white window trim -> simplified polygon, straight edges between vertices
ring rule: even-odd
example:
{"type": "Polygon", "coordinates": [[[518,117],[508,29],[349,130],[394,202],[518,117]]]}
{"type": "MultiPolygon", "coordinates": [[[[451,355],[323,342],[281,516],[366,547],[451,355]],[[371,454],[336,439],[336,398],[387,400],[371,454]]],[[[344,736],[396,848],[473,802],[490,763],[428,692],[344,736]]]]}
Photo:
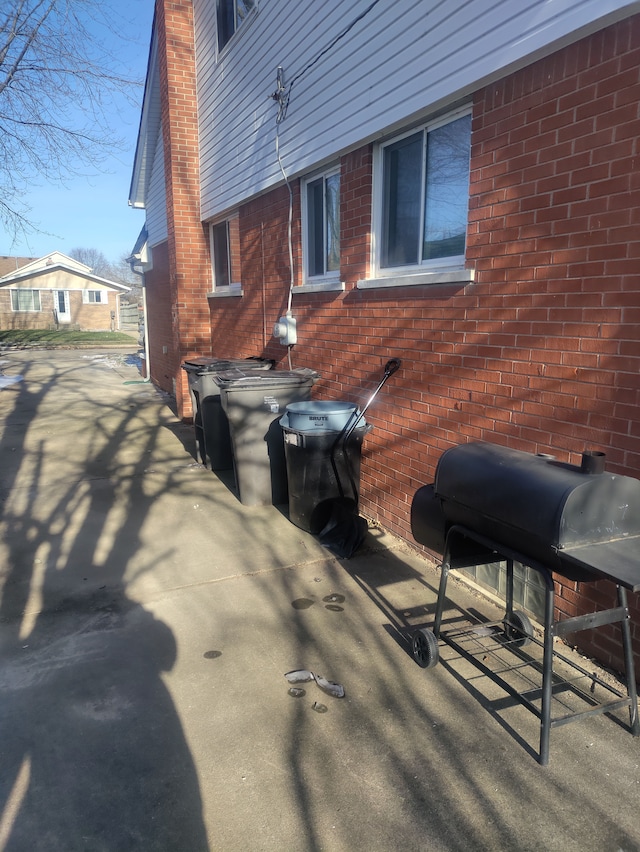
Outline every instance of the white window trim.
{"type": "Polygon", "coordinates": [[[338,278],[336,280],[324,281],[316,283],[307,283],[294,287],[293,292],[294,297],[298,294],[321,292],[340,292],[346,290],[346,284],[338,278]]]}
{"type": "Polygon", "coordinates": [[[211,291],[206,294],[206,299],[228,297],[238,297],[243,296],[242,284],[233,284],[226,287],[222,287],[217,290],[211,291]]]}
{"type": "Polygon", "coordinates": [[[23,309],[20,308],[16,309],[13,306],[13,296],[10,296],[11,306],[12,313],[38,313],[42,312],[42,302],[41,291],[37,288],[9,288],[10,293],[23,291],[36,292],[38,293],[38,298],[40,306],[39,308],[23,309]]]}
{"type": "Polygon", "coordinates": [[[239,219],[239,213],[237,212],[224,218],[209,223],[209,238],[210,260],[210,266],[212,278],[213,289],[206,294],[207,299],[212,298],[243,296],[242,284],[239,282],[231,282],[227,285],[216,285],[215,274],[213,232],[213,228],[226,222],[227,232],[228,260],[229,265],[233,270],[233,265],[231,262],[231,250],[229,230],[229,222],[239,219]]]}
{"type": "Polygon", "coordinates": [[[88,288],[82,290],[82,300],[83,304],[92,305],[101,305],[108,304],[108,293],[104,290],[88,288]],[[100,301],[90,301],[88,293],[91,292],[100,293],[100,301]]]}
{"type": "Polygon", "coordinates": [[[427,121],[386,139],[375,146],[373,168],[371,253],[370,258],[371,277],[367,279],[358,280],[357,289],[372,289],[378,287],[392,287],[418,285],[451,284],[466,284],[474,281],[474,270],[465,269],[465,256],[454,256],[447,258],[440,258],[414,265],[399,267],[380,267],[380,246],[378,238],[382,230],[383,215],[382,206],[383,182],[383,152],[386,147],[420,131],[430,131],[472,113],[471,104],[445,114],[434,121],[427,121]]]}
{"type": "Polygon", "coordinates": [[[301,220],[302,242],[302,276],[303,284],[294,288],[294,292],[319,292],[345,289],[345,284],[340,279],[340,271],[332,272],[316,276],[307,275],[307,263],[309,253],[307,219],[307,186],[320,178],[326,178],[337,174],[341,176],[341,165],[337,164],[307,175],[301,181],[301,220]]]}
{"type": "Polygon", "coordinates": [[[356,289],[370,289],[388,287],[401,287],[423,285],[466,285],[475,282],[475,270],[461,268],[452,270],[446,269],[426,271],[421,273],[407,274],[395,276],[385,276],[372,279],[361,279],[356,282],[356,289]]]}

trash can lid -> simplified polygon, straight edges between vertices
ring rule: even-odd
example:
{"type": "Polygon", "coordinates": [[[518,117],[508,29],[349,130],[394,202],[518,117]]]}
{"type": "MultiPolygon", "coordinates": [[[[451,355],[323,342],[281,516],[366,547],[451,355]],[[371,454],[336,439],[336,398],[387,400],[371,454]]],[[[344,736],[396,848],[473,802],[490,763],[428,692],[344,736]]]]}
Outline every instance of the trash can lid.
{"type": "Polygon", "coordinates": [[[217,359],[201,357],[196,357],[185,360],[181,366],[187,372],[196,372],[203,369],[208,364],[215,363],[217,359]]]}
{"type": "Polygon", "coordinates": [[[250,370],[271,370],[274,365],[274,361],[270,359],[257,358],[237,359],[228,359],[205,357],[195,357],[187,360],[182,364],[182,368],[189,372],[218,372],[240,367],[250,370]]]}
{"type": "Polygon", "coordinates": [[[283,370],[260,371],[248,369],[244,366],[225,370],[215,374],[214,379],[219,386],[224,389],[236,389],[261,388],[303,385],[311,382],[315,383],[319,378],[319,374],[315,371],[308,368],[301,368],[289,371],[283,370]]]}

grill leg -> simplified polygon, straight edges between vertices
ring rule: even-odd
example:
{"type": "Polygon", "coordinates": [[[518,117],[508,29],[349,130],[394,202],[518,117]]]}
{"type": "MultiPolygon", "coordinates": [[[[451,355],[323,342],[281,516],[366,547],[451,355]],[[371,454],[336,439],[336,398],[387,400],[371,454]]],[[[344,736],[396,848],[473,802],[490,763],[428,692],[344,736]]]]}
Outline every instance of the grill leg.
{"type": "Polygon", "coordinates": [[[514,560],[508,557],[506,560],[506,619],[509,623],[513,610],[513,602],[514,584],[513,580],[514,568],[514,560]]]}
{"type": "Polygon", "coordinates": [[[553,671],[554,605],[554,583],[550,576],[545,577],[546,582],[545,599],[545,615],[543,653],[543,667],[540,738],[539,763],[545,767],[549,761],[549,745],[551,722],[552,685],[553,671]]]}
{"type": "Polygon", "coordinates": [[[449,562],[445,559],[441,567],[441,571],[438,596],[433,631],[437,639],[439,637],[446,595],[446,590],[448,575],[450,568],[449,562]]]}
{"type": "Polygon", "coordinates": [[[635,738],[640,736],[640,722],[638,714],[638,703],[631,637],[630,624],[630,617],[628,609],[626,589],[620,585],[617,586],[619,606],[625,609],[625,616],[621,622],[621,626],[625,667],[627,682],[628,695],[630,700],[630,724],[631,732],[635,738]]]}

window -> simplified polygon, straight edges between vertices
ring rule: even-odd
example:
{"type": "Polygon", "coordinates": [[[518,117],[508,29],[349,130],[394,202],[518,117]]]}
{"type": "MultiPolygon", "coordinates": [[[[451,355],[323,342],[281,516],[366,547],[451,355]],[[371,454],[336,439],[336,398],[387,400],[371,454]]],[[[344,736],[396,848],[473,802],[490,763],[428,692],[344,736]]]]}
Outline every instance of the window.
{"type": "Polygon", "coordinates": [[[239,276],[239,219],[237,215],[232,218],[210,226],[210,245],[212,262],[214,289],[229,288],[234,284],[239,276]]]}
{"type": "Polygon", "coordinates": [[[21,311],[41,311],[40,291],[28,289],[12,289],[11,294],[12,311],[16,312],[21,311]]]}
{"type": "Polygon", "coordinates": [[[338,169],[304,182],[303,187],[303,210],[304,258],[305,280],[334,277],[339,277],[340,269],[340,174],[338,169]]]}
{"type": "Polygon", "coordinates": [[[454,119],[427,126],[381,147],[379,165],[381,172],[381,207],[379,225],[379,252],[377,260],[379,269],[425,268],[447,265],[462,265],[464,258],[468,213],[471,116],[467,113],[454,119]]]}
{"type": "Polygon", "coordinates": [[[255,6],[254,0],[216,0],[218,44],[218,49],[222,50],[223,48],[246,19],[249,14],[255,6]]]}
{"type": "Polygon", "coordinates": [[[97,290],[98,291],[90,290],[83,290],[83,304],[104,304],[108,303],[108,295],[107,291],[97,290]]]}

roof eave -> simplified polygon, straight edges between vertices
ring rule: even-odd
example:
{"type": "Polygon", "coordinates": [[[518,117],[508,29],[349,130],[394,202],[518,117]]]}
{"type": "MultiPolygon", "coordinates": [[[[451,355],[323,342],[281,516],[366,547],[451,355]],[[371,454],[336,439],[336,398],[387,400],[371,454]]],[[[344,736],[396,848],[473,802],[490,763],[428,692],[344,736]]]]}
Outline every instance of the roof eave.
{"type": "Polygon", "coordinates": [[[144,209],[146,205],[146,198],[151,169],[158,135],[160,131],[159,96],[157,89],[157,36],[155,15],[152,28],[146,78],[142,104],[140,122],[134,158],[128,203],[133,208],[144,209]]]}

